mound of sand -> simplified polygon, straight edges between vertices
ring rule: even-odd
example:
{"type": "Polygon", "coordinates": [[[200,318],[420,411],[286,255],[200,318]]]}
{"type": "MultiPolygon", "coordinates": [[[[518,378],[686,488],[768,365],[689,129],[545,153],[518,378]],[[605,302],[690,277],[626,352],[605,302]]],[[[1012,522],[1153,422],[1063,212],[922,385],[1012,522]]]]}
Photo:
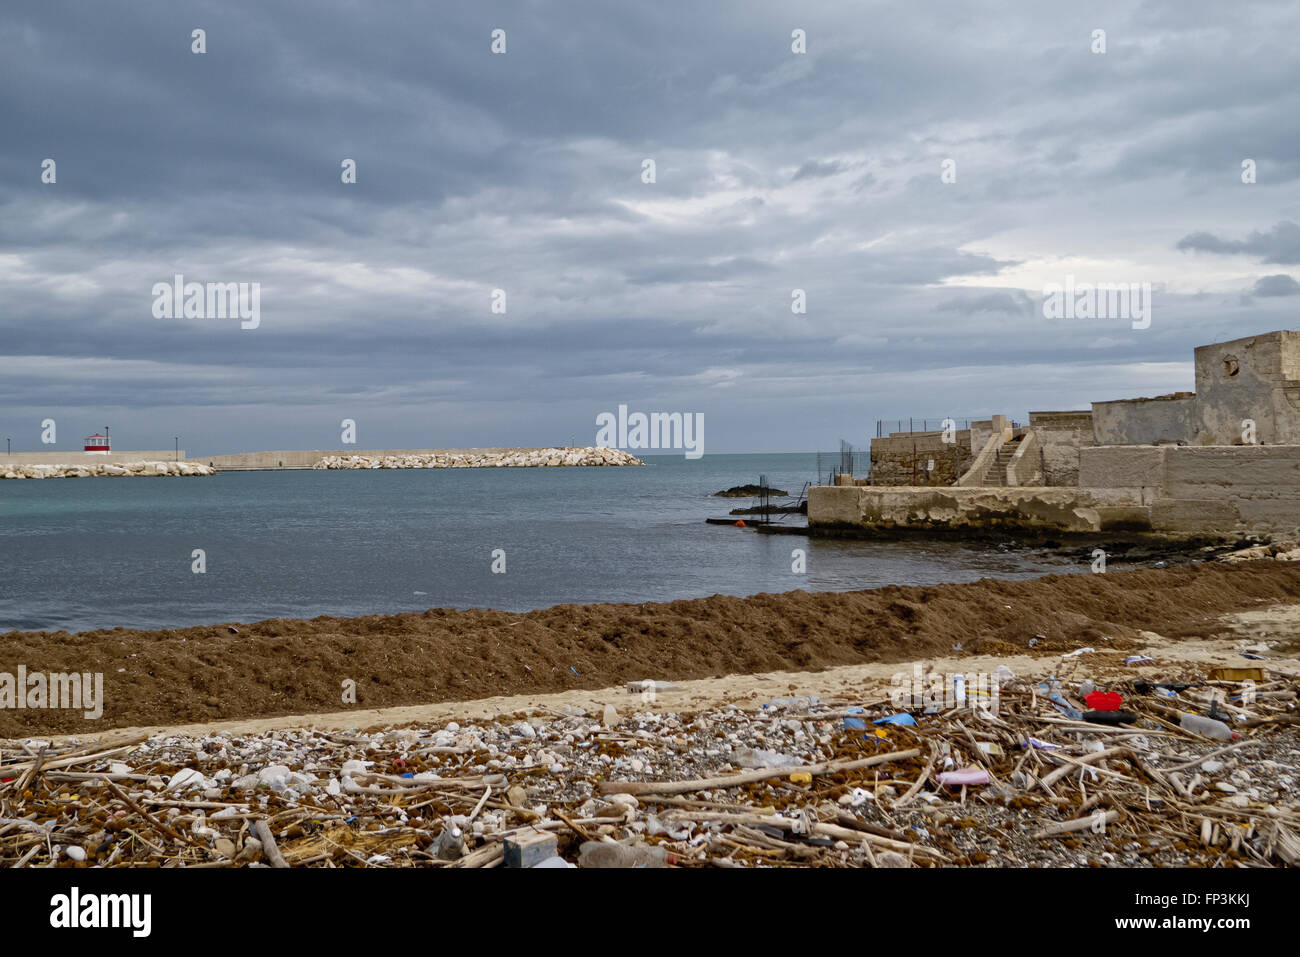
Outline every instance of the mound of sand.
{"type": "Polygon", "coordinates": [[[0,710],[0,737],[96,731],[112,728],[344,710],[342,682],[355,681],[357,709],[608,687],[646,678],[677,680],[772,671],[815,671],[833,666],[949,655],[960,642],[962,654],[1054,653],[1087,644],[1122,649],[1146,629],[1174,635],[1202,630],[1206,619],[1300,596],[1300,563],[1258,562],[1241,565],[1203,564],[1172,568],[922,587],[892,587],[848,593],[791,593],[639,604],[562,605],[525,614],[435,609],[421,613],[353,618],[271,619],[230,629],[226,624],[173,630],[9,633],[0,636],[0,671],[103,672],[105,702],[102,718],[90,722],[74,710],[0,710]]]}

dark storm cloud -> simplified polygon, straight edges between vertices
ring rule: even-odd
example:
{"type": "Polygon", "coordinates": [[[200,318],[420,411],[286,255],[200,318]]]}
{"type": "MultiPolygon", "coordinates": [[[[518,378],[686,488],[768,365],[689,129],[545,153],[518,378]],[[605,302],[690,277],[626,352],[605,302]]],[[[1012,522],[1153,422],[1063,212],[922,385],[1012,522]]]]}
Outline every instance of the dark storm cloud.
{"type": "Polygon", "coordinates": [[[326,443],[341,414],[363,419],[371,444],[410,446],[414,424],[435,419],[447,445],[530,444],[589,427],[594,411],[626,401],[705,411],[731,427],[711,431],[714,448],[830,446],[874,417],[1022,410],[1189,387],[1192,345],[1295,324],[1288,276],[1243,281],[1229,256],[1289,265],[1300,261],[1292,186],[1300,171],[1298,63],[1291,44],[1300,16],[1289,3],[1253,3],[1250,16],[1211,2],[1104,3],[1082,11],[1034,3],[875,4],[869,17],[840,3],[531,3],[108,1],[7,5],[0,12],[0,429],[23,432],[38,413],[99,423],[111,410],[116,433],[150,447],[181,429],[197,452],[326,443]],[[1042,287],[1069,274],[1096,282],[1150,280],[1159,289],[1152,328],[1048,322],[1040,311],[1042,287]],[[262,324],[153,318],[151,288],[180,272],[188,281],[261,283],[262,324]],[[490,31],[507,30],[507,54],[489,53],[490,31]],[[207,30],[207,54],[189,52],[193,28],[207,30]],[[807,31],[808,54],[790,52],[792,29],[807,31]],[[57,160],[58,184],[40,182],[44,158],[57,160]],[[357,161],[357,184],[339,182],[344,158],[357,161]],[[1107,53],[1090,53],[1091,33],[1107,30],[1107,53]],[[505,316],[489,311],[495,289],[509,296],[505,316]],[[791,313],[793,289],[805,291],[807,314],[791,313]],[[1258,164],[1258,182],[1240,181],[1244,159],[1258,164]],[[940,182],[941,163],[951,160],[956,182],[940,182]],[[655,182],[642,182],[644,160],[655,161],[655,182]]]}
{"type": "Polygon", "coordinates": [[[1300,294],[1300,284],[1289,275],[1278,274],[1260,278],[1255,284],[1252,291],[1254,296],[1270,297],[1291,296],[1300,294]]]}
{"type": "Polygon", "coordinates": [[[1265,263],[1290,265],[1300,263],[1300,225],[1290,221],[1277,223],[1271,230],[1252,232],[1245,240],[1234,240],[1223,238],[1208,232],[1199,232],[1183,237],[1176,246],[1179,250],[1236,255],[1250,255],[1265,263]]]}

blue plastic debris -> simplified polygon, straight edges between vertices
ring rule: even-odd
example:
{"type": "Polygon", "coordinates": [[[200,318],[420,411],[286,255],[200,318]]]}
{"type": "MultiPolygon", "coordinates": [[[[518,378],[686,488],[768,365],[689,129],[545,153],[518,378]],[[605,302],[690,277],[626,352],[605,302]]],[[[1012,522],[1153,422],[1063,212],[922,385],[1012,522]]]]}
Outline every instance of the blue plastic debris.
{"type": "Polygon", "coordinates": [[[845,717],[843,724],[844,730],[865,730],[866,726],[865,722],[862,719],[850,717],[845,717]]]}
{"type": "Polygon", "coordinates": [[[900,726],[914,726],[918,723],[910,713],[905,712],[880,718],[873,721],[873,724],[886,724],[900,726]]]}

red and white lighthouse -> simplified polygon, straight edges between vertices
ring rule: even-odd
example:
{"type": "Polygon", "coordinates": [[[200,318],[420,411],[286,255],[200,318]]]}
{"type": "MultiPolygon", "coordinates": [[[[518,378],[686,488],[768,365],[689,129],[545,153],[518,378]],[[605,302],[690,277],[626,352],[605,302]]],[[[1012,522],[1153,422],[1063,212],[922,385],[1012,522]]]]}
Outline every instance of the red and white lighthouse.
{"type": "Polygon", "coordinates": [[[109,438],[105,435],[95,433],[85,438],[84,443],[84,452],[87,454],[108,454],[111,452],[109,438]]]}

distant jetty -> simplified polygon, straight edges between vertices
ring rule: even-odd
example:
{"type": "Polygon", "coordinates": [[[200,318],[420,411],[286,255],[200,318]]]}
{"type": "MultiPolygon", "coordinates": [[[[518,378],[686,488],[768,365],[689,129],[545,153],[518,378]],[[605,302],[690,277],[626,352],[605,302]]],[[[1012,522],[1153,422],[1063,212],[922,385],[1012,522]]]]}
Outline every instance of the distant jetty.
{"type": "Polygon", "coordinates": [[[330,470],[458,468],[640,466],[646,463],[619,449],[600,447],[551,447],[545,448],[388,450],[333,451],[297,450],[244,453],[187,459],[182,449],[167,455],[175,457],[162,461],[160,452],[140,453],[125,452],[89,457],[74,453],[16,453],[0,459],[0,479],[71,477],[138,476],[209,476],[226,471],[325,469],[330,470]]]}
{"type": "Polygon", "coordinates": [[[325,456],[312,467],[318,469],[381,469],[546,467],[640,466],[645,463],[622,450],[601,447],[553,448],[479,451],[438,451],[414,454],[325,456]]]}
{"type": "Polygon", "coordinates": [[[129,476],[156,477],[174,476],[178,477],[209,476],[216,474],[215,468],[196,462],[174,460],[170,461],[142,461],[117,463],[100,461],[79,463],[0,465],[0,479],[84,478],[89,477],[125,477],[129,476]]]}

